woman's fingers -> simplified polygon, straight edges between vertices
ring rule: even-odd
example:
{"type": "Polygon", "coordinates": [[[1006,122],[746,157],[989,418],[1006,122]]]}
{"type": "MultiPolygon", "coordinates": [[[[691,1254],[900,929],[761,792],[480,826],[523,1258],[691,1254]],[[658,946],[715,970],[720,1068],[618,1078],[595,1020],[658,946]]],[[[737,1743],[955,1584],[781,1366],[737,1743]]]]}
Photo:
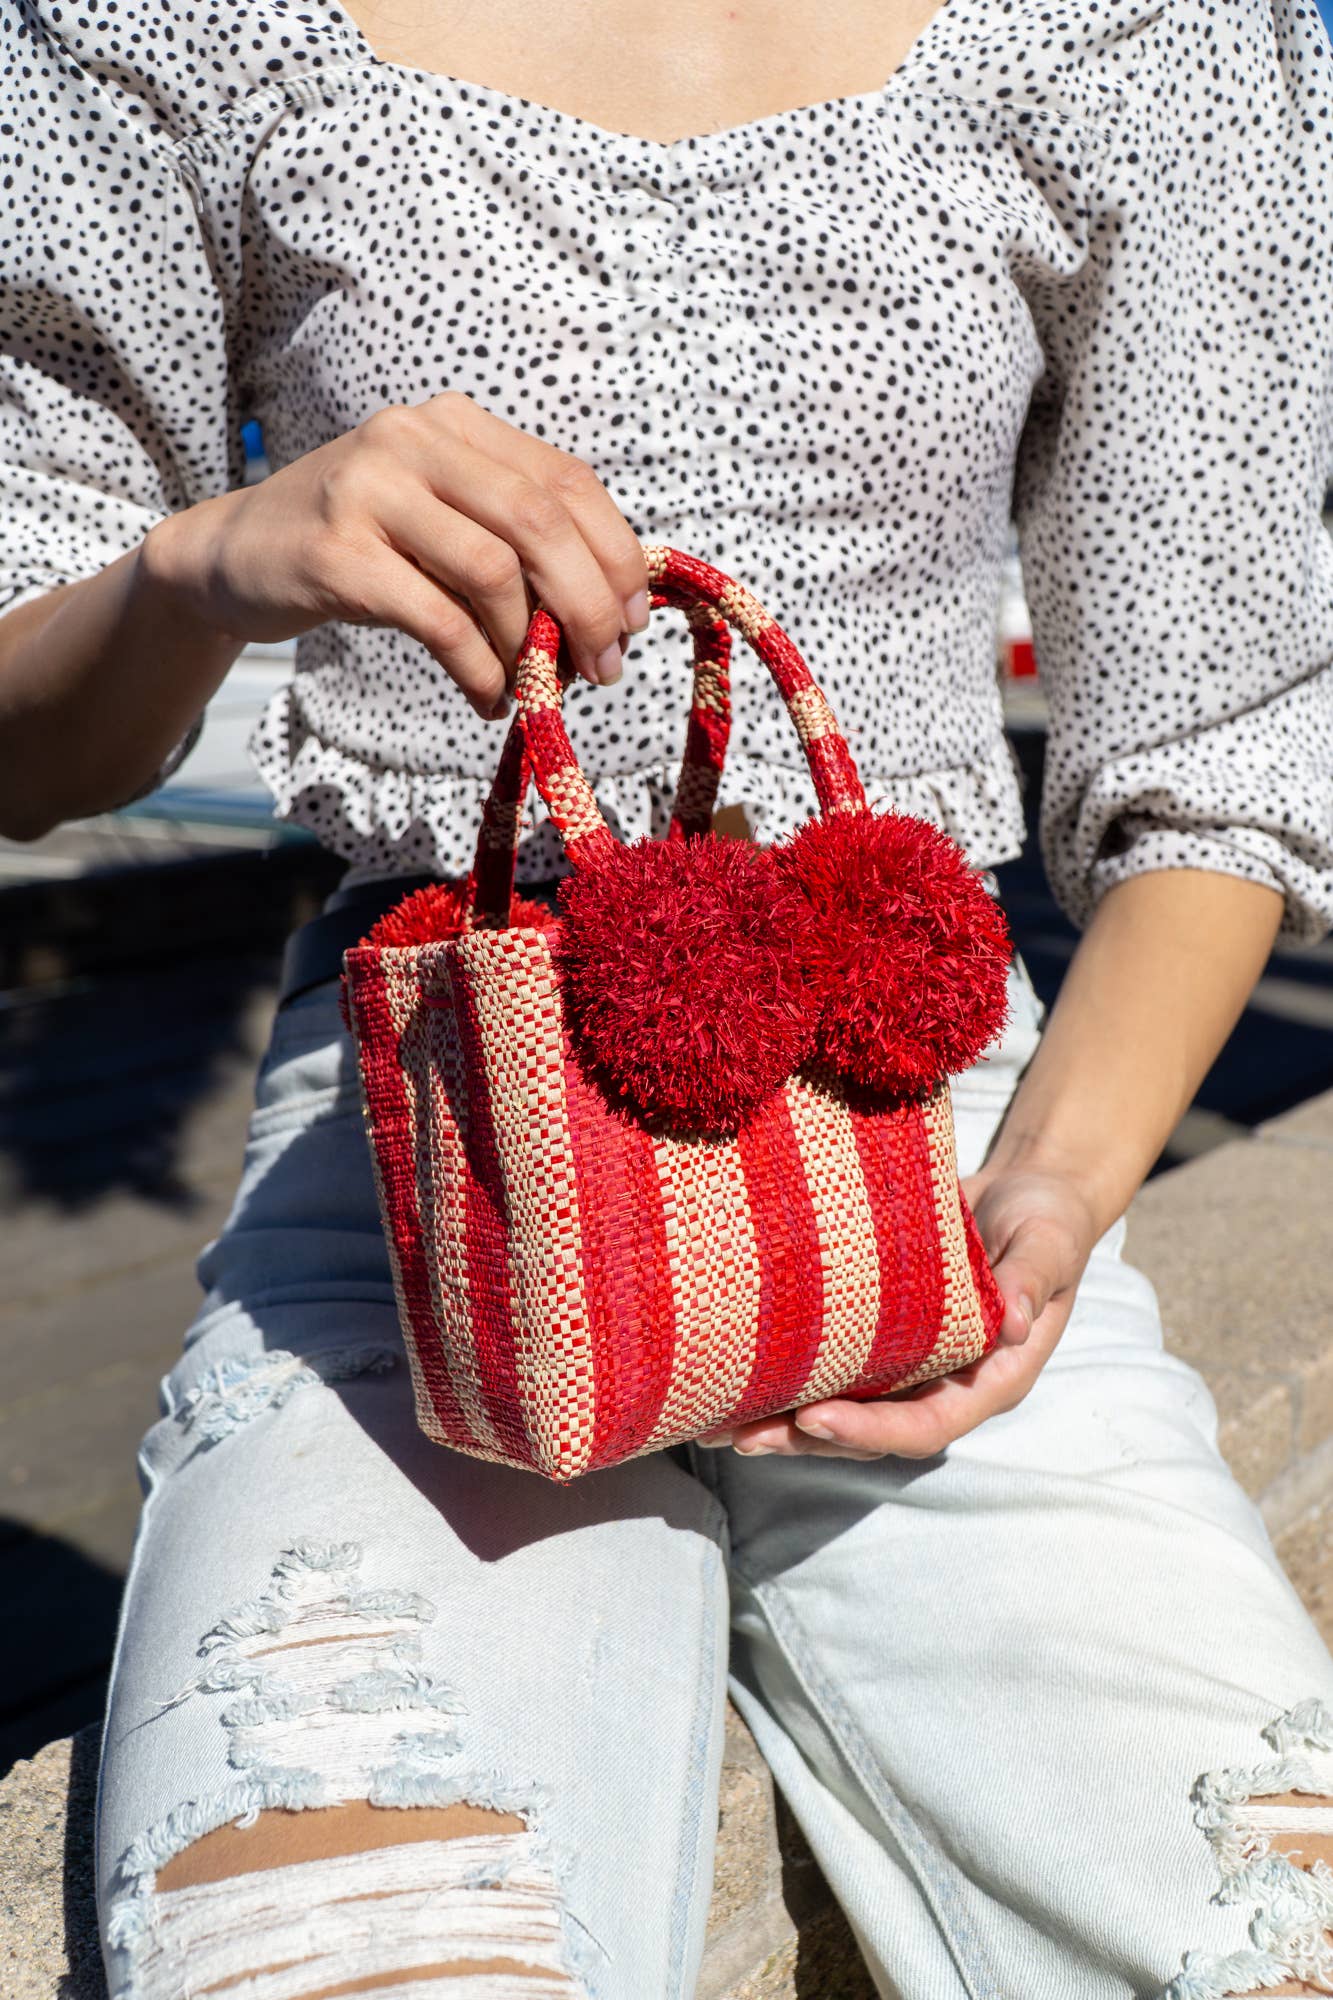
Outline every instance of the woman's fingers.
{"type": "Polygon", "coordinates": [[[1073,1306],[1074,1286],[1057,1290],[1035,1317],[1031,1338],[1022,1344],[1000,1344],[967,1367],[909,1390],[866,1401],[831,1398],[772,1417],[733,1427],[729,1441],[741,1450],[759,1444],[772,1451],[867,1458],[890,1456],[918,1459],[933,1456],[992,1416],[1014,1408],[1028,1394],[1058,1342],[1073,1306]]]}
{"type": "Polygon", "coordinates": [[[468,608],[444,590],[404,556],[384,544],[378,555],[362,558],[355,622],[395,625],[423,644],[481,717],[492,720],[501,718],[508,710],[506,669],[468,608]]]}
{"type": "Polygon", "coordinates": [[[556,497],[573,519],[621,608],[619,629],[632,632],[648,625],[648,575],[640,541],[599,477],[585,461],[510,424],[464,396],[450,414],[454,429],[483,451],[505,461],[556,497]]]}
{"type": "Polygon", "coordinates": [[[639,543],[594,472],[582,460],[533,439],[473,404],[462,412],[449,403],[444,436],[433,433],[437,414],[430,405],[409,413],[424,478],[438,497],[511,547],[538,596],[562,626],[577,671],[594,684],[607,684],[621,677],[620,637],[638,614],[634,596],[646,585],[646,568],[639,543]]]}
{"type": "Polygon", "coordinates": [[[531,618],[532,596],[518,552],[508,543],[452,507],[416,493],[399,492],[383,499],[379,516],[394,548],[411,559],[426,575],[465,604],[493,650],[504,684],[512,690],[517,663],[531,618]]]}
{"type": "Polygon", "coordinates": [[[1022,1349],[997,1349],[967,1369],[900,1396],[863,1402],[835,1399],[733,1428],[730,1443],[744,1453],[756,1446],[788,1454],[876,1458],[889,1455],[913,1458],[931,1457],[990,1416],[1020,1400],[1040,1370],[1040,1359],[1027,1362],[1022,1349]]]}
{"type": "Polygon", "coordinates": [[[787,1454],[921,1458],[933,1456],[991,1417],[1014,1408],[1027,1396],[1064,1332],[1096,1232],[1084,1198],[1064,1177],[1046,1172],[989,1174],[983,1170],[962,1183],[1005,1301],[1005,1323],[1012,1331],[985,1355],[964,1368],[914,1388],[867,1400],[831,1397],[770,1417],[731,1427],[725,1435],[741,1452],[756,1447],[787,1454]]]}
{"type": "Polygon", "coordinates": [[[538,600],[560,623],[574,667],[589,680],[608,683],[621,677],[622,636],[647,624],[647,566],[636,536],[590,466],[505,422],[455,391],[419,404],[386,406],[350,432],[302,456],[250,488],[183,510],[193,528],[174,533],[171,587],[199,622],[246,641],[298,637],[327,620],[398,627],[422,642],[482,714],[498,713],[538,600]]]}
{"type": "Polygon", "coordinates": [[[1021,1344],[1027,1338],[1036,1315],[1035,1304],[1027,1285],[1014,1281],[1006,1292],[1005,1283],[999,1279],[999,1268],[1011,1243],[1014,1218],[1005,1214],[988,1192],[984,1176],[961,1180],[962,1192],[972,1210],[992,1272],[996,1275],[1006,1303],[998,1337],[1003,1344],[1021,1344]]]}
{"type": "Polygon", "coordinates": [[[537,476],[568,510],[608,582],[620,610],[621,628],[628,633],[644,629],[649,621],[649,581],[642,546],[598,476],[586,462],[565,451],[553,451],[537,476]]]}
{"type": "Polygon", "coordinates": [[[1035,1380],[1046,1357],[1024,1348],[998,1347],[968,1367],[902,1395],[864,1402],[834,1399],[794,1412],[795,1428],[813,1436],[826,1429],[832,1435],[823,1442],[846,1446],[856,1451],[916,1458],[932,1456],[991,1416],[1016,1405],[1035,1380]]]}
{"type": "Polygon", "coordinates": [[[1002,1344],[1022,1344],[1052,1298],[1077,1275],[1086,1256],[1075,1221],[1058,1195],[1040,1201],[1029,1186],[1008,1190],[1003,1182],[980,1187],[972,1207],[992,1269],[1006,1305],[999,1335],[1002,1344]]]}
{"type": "MultiPolygon", "coordinates": [[[[793,1411],[791,1421],[796,1436],[814,1438],[828,1451],[846,1450],[857,1456],[931,1457],[993,1416],[1016,1407],[1032,1388],[1065,1326],[1072,1301],[1056,1300],[1038,1317],[1035,1338],[1023,1346],[997,1346],[970,1366],[904,1393],[868,1401],[830,1399],[793,1411]]],[[[747,1443],[751,1437],[737,1433],[733,1442],[747,1443]]]]}
{"type": "Polygon", "coordinates": [[[1057,1281],[1051,1258],[1040,1254],[1043,1246],[1030,1244],[1025,1234],[1020,1234],[1011,1248],[991,1267],[1005,1302],[1004,1316],[998,1334],[1003,1344],[1020,1344],[1026,1341],[1036,1321],[1048,1302],[1057,1281]]]}
{"type": "Polygon", "coordinates": [[[624,608],[567,509],[557,497],[524,474],[465,449],[456,451],[450,467],[450,503],[511,547],[520,570],[529,577],[538,596],[560,623],[578,673],[594,684],[609,684],[619,678],[623,667],[618,637],[624,628],[624,608]]]}

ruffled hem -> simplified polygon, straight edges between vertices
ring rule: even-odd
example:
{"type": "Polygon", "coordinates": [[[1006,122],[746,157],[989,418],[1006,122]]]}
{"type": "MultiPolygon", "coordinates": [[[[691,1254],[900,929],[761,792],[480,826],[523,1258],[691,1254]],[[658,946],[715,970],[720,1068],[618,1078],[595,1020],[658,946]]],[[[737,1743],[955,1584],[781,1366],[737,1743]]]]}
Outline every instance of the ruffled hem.
{"type": "MultiPolygon", "coordinates": [[[[417,870],[447,876],[462,874],[472,865],[482,806],[490,787],[489,775],[429,774],[378,768],[301,730],[289,685],[275,693],[250,738],[249,751],[259,776],[273,795],[275,817],[308,827],[322,844],[365,870],[417,870]],[[297,743],[289,756],[281,746],[297,743]]],[[[1017,770],[1008,742],[1001,734],[968,765],[914,775],[860,774],[872,805],[922,816],[952,836],[978,866],[989,867],[1019,854],[1025,834],[1017,770]]],[[[787,766],[732,748],[720,784],[718,806],[741,806],[755,838],[769,842],[790,831],[817,810],[813,785],[805,766],[787,766]]],[[[612,830],[624,841],[665,836],[681,767],[679,758],[609,774],[587,774],[612,830]]],[[[518,881],[537,881],[566,872],[563,848],[543,802],[533,789],[526,805],[516,867],[518,881]]]]}

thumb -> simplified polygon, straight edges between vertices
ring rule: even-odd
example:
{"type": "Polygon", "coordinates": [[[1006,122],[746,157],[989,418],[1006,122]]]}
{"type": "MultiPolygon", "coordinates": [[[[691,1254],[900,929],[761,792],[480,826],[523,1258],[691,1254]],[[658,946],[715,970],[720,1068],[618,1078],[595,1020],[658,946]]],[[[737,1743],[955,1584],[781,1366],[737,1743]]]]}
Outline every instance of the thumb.
{"type": "Polygon", "coordinates": [[[1004,1315],[999,1332],[1001,1344],[1019,1345],[1026,1341],[1035,1323],[1047,1306],[1057,1284],[1051,1256],[1042,1254],[1043,1246],[1038,1232],[1020,1225],[1011,1238],[1002,1256],[992,1269],[1005,1303],[1004,1315]]]}

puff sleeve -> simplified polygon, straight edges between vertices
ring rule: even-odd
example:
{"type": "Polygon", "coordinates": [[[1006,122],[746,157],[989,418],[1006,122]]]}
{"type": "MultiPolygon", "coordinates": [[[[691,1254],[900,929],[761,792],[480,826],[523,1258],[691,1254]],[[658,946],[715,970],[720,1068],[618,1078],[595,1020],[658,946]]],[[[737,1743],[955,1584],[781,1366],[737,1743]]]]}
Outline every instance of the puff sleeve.
{"type": "Polygon", "coordinates": [[[1039,670],[1051,707],[1040,835],[1051,887],[1072,921],[1084,925],[1107,887],[1148,869],[1183,867],[1220,871],[1274,887],[1284,895],[1283,940],[1314,942],[1333,925],[1333,543],[1320,512],[1333,461],[1333,54],[1312,0],[1169,0],[1134,39],[1135,68],[1103,147],[1087,164],[1088,254],[1072,277],[1035,273],[1024,287],[1046,363],[1026,418],[1014,469],[1013,514],[1039,670]]]}
{"type": "Polygon", "coordinates": [[[140,98],[109,86],[43,24],[40,10],[7,9],[0,27],[0,124],[5,130],[0,191],[0,613],[57,585],[90,576],[133,546],[165,515],[239,483],[245,470],[239,418],[227,361],[229,303],[218,251],[201,218],[202,201],[172,138],[140,98]]]}

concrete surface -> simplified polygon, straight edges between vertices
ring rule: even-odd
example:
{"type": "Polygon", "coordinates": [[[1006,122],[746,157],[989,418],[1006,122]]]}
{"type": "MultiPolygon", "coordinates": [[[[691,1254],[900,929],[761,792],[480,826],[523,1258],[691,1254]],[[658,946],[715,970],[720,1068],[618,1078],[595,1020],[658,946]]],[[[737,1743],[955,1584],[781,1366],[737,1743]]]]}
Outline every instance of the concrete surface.
{"type": "Polygon", "coordinates": [[[1333,1477],[1333,1091],[1143,1187],[1131,1210],[1127,1254],[1154,1279],[1171,1347],[1206,1374],[1218,1406],[1221,1446],[1242,1484],[1262,1504],[1271,1532],[1282,1532],[1322,1497],[1333,1477]]]}
{"type": "Polygon", "coordinates": [[[47,1744],[33,1759],[18,1763],[0,1785],[0,1988],[7,2000],[107,2000],[92,1888],[92,1829],[99,1733],[93,1724],[76,1735],[47,1744]]]}

